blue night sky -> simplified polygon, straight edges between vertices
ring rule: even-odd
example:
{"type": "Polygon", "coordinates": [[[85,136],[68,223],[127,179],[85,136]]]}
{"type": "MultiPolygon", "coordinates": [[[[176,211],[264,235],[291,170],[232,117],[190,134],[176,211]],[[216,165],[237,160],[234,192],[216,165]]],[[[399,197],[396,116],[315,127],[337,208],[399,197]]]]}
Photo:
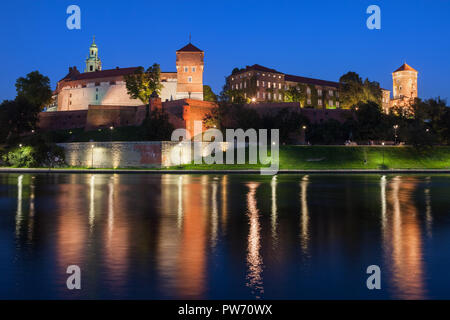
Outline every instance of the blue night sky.
{"type": "Polygon", "coordinates": [[[405,61],[419,71],[419,97],[426,98],[439,96],[450,98],[450,64],[448,60],[450,49],[448,16],[450,12],[450,0],[416,1],[343,0],[337,1],[251,1],[247,0],[209,1],[99,1],[19,1],[3,1],[0,5],[0,32],[2,41],[0,83],[0,100],[15,98],[15,79],[35,69],[50,77],[53,89],[58,80],[66,74],[69,66],[76,66],[82,70],[94,33],[104,69],[119,67],[141,66],[147,67],[156,61],[164,71],[175,71],[175,51],[185,45],[192,33],[192,43],[205,51],[205,63],[204,84],[210,84],[217,94],[224,83],[224,78],[234,68],[257,63],[286,73],[335,81],[347,71],[354,71],[371,80],[379,81],[382,87],[392,89],[391,73],[405,61]],[[375,3],[381,7],[381,30],[369,30],[366,26],[366,7],[375,3]],[[81,30],[68,30],[66,26],[66,9],[72,3],[81,7],[81,30]]]}

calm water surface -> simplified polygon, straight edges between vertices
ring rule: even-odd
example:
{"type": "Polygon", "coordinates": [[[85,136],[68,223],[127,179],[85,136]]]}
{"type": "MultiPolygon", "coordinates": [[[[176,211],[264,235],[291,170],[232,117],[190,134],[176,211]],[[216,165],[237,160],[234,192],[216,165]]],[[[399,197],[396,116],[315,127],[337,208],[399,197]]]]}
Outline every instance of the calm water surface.
{"type": "Polygon", "coordinates": [[[450,175],[281,175],[274,177],[253,175],[64,174],[0,174],[0,298],[54,298],[58,299],[87,298],[189,299],[198,298],[227,299],[236,298],[297,299],[450,298],[450,175]],[[370,292],[366,287],[366,267],[374,264],[380,266],[382,273],[382,290],[370,292]],[[82,291],[69,291],[66,287],[66,268],[70,265],[79,265],[82,273],[82,291]]]}

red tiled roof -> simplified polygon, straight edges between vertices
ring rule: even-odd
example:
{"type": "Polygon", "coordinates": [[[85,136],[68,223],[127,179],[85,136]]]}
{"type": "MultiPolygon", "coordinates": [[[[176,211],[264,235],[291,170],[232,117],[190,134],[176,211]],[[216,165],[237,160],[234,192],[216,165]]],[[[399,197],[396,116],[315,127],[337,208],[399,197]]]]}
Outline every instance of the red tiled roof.
{"type": "Polygon", "coordinates": [[[190,43],[188,44],[182,48],[176,51],[179,52],[204,52],[198,48],[190,43]]]}
{"type": "Polygon", "coordinates": [[[140,67],[130,67],[128,68],[120,68],[104,70],[92,72],[88,72],[82,73],[78,75],[73,79],[71,80],[81,80],[90,79],[105,78],[109,77],[122,76],[132,74],[140,67]]]}
{"type": "Polygon", "coordinates": [[[317,85],[335,87],[339,87],[339,83],[337,82],[323,80],[310,78],[286,74],[285,77],[285,81],[289,81],[307,84],[313,84],[317,85]]]}
{"type": "Polygon", "coordinates": [[[253,70],[265,72],[269,72],[282,74],[282,73],[274,69],[269,68],[256,64],[255,64],[251,66],[246,66],[245,72],[246,71],[253,70]]]}
{"type": "Polygon", "coordinates": [[[403,65],[393,72],[396,73],[394,72],[405,71],[410,71],[419,72],[407,64],[405,62],[403,65]]]}

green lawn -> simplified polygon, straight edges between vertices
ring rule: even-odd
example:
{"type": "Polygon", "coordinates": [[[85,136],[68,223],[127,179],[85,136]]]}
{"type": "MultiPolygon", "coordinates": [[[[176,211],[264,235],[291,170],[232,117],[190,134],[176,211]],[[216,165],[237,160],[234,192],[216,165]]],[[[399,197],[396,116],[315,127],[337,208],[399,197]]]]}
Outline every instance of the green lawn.
{"type": "MultiPolygon", "coordinates": [[[[360,146],[356,147],[338,146],[282,146],[280,149],[280,169],[312,169],[316,170],[337,169],[450,169],[450,147],[436,147],[427,151],[419,151],[412,147],[371,147],[360,146]]],[[[204,170],[213,169],[217,170],[226,169],[257,169],[261,165],[233,165],[219,164],[210,165],[202,164],[200,165],[190,164],[185,166],[174,167],[171,169],[191,169],[204,170]]]]}

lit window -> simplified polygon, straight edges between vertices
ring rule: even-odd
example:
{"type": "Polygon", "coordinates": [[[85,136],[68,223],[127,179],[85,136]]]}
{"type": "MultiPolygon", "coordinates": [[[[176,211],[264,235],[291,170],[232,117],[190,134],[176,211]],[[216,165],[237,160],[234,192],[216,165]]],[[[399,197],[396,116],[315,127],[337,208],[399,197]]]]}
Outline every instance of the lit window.
{"type": "Polygon", "coordinates": [[[259,80],[257,80],[257,87],[259,87],[259,80]]]}
{"type": "Polygon", "coordinates": [[[247,82],[245,80],[244,84],[244,88],[248,87],[246,85],[247,82]]]}
{"type": "Polygon", "coordinates": [[[265,99],[265,92],[263,92],[263,99],[265,99]]]}
{"type": "Polygon", "coordinates": [[[260,96],[260,92],[258,90],[257,94],[257,98],[261,97],[260,96]]]}
{"type": "Polygon", "coordinates": [[[279,84],[279,88],[280,90],[282,86],[280,82],[279,84]]]}
{"type": "Polygon", "coordinates": [[[332,96],[333,96],[333,90],[329,90],[329,95],[332,96]]]}
{"type": "Polygon", "coordinates": [[[322,95],[322,91],[320,88],[318,91],[318,95],[321,96],[322,95]]]}
{"type": "Polygon", "coordinates": [[[318,105],[321,106],[322,104],[322,100],[320,99],[318,99],[318,105]]]}
{"type": "Polygon", "coordinates": [[[309,99],[307,99],[307,104],[310,105],[311,105],[311,100],[309,99]]]}
{"type": "Polygon", "coordinates": [[[329,100],[329,106],[333,106],[333,100],[329,100]]]}
{"type": "Polygon", "coordinates": [[[188,78],[188,82],[191,83],[192,82],[192,78],[190,75],[188,78]]]}
{"type": "Polygon", "coordinates": [[[282,100],[282,96],[283,95],[279,94],[279,100],[282,100]]]}
{"type": "Polygon", "coordinates": [[[262,81],[263,87],[265,87],[265,81],[262,81]]]}
{"type": "Polygon", "coordinates": [[[272,98],[271,97],[271,93],[269,91],[268,95],[268,99],[272,98]]]}
{"type": "Polygon", "coordinates": [[[311,90],[308,86],[307,90],[307,94],[310,95],[311,94],[311,90]]]}

